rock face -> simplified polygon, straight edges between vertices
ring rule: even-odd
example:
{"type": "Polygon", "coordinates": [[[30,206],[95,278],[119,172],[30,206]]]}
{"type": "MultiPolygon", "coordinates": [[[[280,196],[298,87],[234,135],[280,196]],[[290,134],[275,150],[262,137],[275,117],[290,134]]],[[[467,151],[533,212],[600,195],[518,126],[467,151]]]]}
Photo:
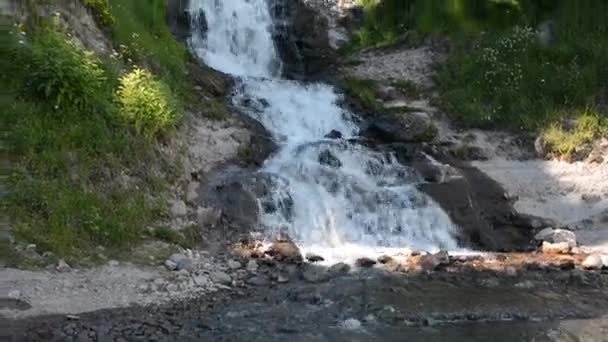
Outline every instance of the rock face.
{"type": "Polygon", "coordinates": [[[285,76],[292,78],[299,78],[304,75],[313,75],[322,71],[336,59],[336,53],[331,47],[328,33],[329,29],[327,18],[323,16],[315,9],[302,0],[282,1],[278,0],[269,1],[274,21],[274,39],[284,65],[285,76]]]}

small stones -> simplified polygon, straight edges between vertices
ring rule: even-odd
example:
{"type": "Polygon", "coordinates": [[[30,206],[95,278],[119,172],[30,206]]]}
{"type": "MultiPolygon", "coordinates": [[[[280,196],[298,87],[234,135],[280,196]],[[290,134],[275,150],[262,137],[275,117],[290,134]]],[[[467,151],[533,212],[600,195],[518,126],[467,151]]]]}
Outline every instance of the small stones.
{"type": "Polygon", "coordinates": [[[595,204],[601,201],[602,199],[603,198],[599,195],[595,194],[585,194],[581,195],[581,200],[588,204],[595,204]]]}
{"type": "Polygon", "coordinates": [[[312,263],[321,262],[325,260],[323,257],[317,254],[309,252],[310,253],[307,253],[305,257],[306,259],[307,260],[312,263]]]}
{"type": "Polygon", "coordinates": [[[246,282],[248,283],[247,284],[255,286],[267,286],[269,283],[268,279],[266,277],[262,276],[256,276],[249,278],[246,282]]]}
{"type": "Polygon", "coordinates": [[[213,281],[214,282],[225,285],[230,285],[232,281],[231,277],[227,273],[220,271],[214,271],[216,272],[212,272],[210,276],[213,281]]]}
{"type": "Polygon", "coordinates": [[[328,281],[330,279],[330,275],[328,271],[324,270],[323,268],[311,266],[312,267],[305,267],[301,274],[302,279],[310,283],[320,283],[328,281]]]}
{"type": "Polygon", "coordinates": [[[63,273],[70,272],[71,270],[71,268],[64,259],[60,259],[57,264],[56,269],[58,272],[63,273]]]}
{"type": "Polygon", "coordinates": [[[542,245],[542,252],[545,254],[566,254],[570,253],[571,249],[571,246],[566,242],[552,243],[545,241],[544,241],[542,245]]]}
{"type": "Polygon", "coordinates": [[[230,269],[232,270],[236,270],[241,268],[242,266],[243,265],[239,262],[235,260],[228,260],[227,264],[230,269]]]}
{"type": "Polygon", "coordinates": [[[208,276],[204,275],[197,275],[199,276],[194,276],[193,279],[194,284],[200,287],[209,287],[211,282],[208,276]]]}
{"type": "Polygon", "coordinates": [[[190,270],[192,267],[192,260],[190,259],[186,256],[182,254],[177,254],[177,253],[172,255],[166,260],[164,264],[166,268],[173,271],[186,270],[190,270]]]}
{"type": "Polygon", "coordinates": [[[344,321],[340,323],[341,328],[348,330],[356,330],[360,329],[362,325],[360,321],[356,319],[352,318],[344,320],[344,321]]]}
{"type": "Polygon", "coordinates": [[[349,273],[351,269],[350,265],[341,262],[333,265],[329,267],[328,272],[333,276],[337,276],[344,275],[349,273]]]}
{"type": "Polygon", "coordinates": [[[179,291],[179,288],[177,284],[172,283],[168,285],[167,286],[166,288],[167,292],[174,293],[179,291]]]}
{"type": "Polygon", "coordinates": [[[604,265],[602,259],[602,257],[598,255],[590,255],[583,261],[581,265],[584,269],[591,270],[600,270],[602,269],[604,265]]]}
{"type": "Polygon", "coordinates": [[[370,268],[377,264],[377,261],[370,258],[360,258],[356,260],[356,266],[362,268],[370,268]]]}

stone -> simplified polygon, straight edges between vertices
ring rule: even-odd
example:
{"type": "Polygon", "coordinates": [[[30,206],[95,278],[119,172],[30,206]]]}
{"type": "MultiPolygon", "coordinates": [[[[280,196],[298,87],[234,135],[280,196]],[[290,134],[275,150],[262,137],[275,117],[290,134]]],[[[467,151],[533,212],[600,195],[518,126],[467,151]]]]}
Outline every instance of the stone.
{"type": "Polygon", "coordinates": [[[248,261],[246,268],[248,272],[257,272],[259,266],[255,259],[254,261],[253,259],[248,261]]]}
{"type": "Polygon", "coordinates": [[[266,253],[271,256],[275,259],[279,261],[288,262],[302,262],[302,256],[300,251],[298,247],[292,241],[288,240],[275,240],[269,248],[266,253]]]}
{"type": "Polygon", "coordinates": [[[601,270],[603,267],[603,262],[601,256],[597,255],[594,254],[589,256],[583,261],[581,265],[584,269],[591,270],[601,270]]]}
{"type": "Polygon", "coordinates": [[[566,254],[570,253],[571,249],[571,246],[566,242],[552,243],[545,241],[544,241],[542,245],[542,252],[545,254],[566,254]]]}
{"type": "Polygon", "coordinates": [[[171,283],[166,288],[167,292],[174,293],[179,291],[179,288],[177,284],[171,283]]]}
{"type": "Polygon", "coordinates": [[[57,264],[56,269],[57,271],[63,273],[70,272],[71,270],[71,268],[64,259],[60,259],[57,264]]]}
{"type": "Polygon", "coordinates": [[[602,199],[603,198],[599,195],[595,194],[583,194],[582,196],[581,194],[581,199],[585,202],[589,204],[595,204],[601,201],[602,199]]]}
{"type": "Polygon", "coordinates": [[[199,196],[198,191],[200,184],[199,182],[190,182],[187,187],[186,196],[186,202],[192,204],[194,204],[197,200],[199,196]]]}
{"type": "Polygon", "coordinates": [[[422,255],[418,257],[414,262],[414,269],[417,270],[428,271],[432,271],[436,270],[439,266],[444,265],[449,265],[449,254],[445,251],[440,251],[439,253],[433,254],[422,255]]]}
{"type": "Polygon", "coordinates": [[[575,268],[575,262],[573,258],[563,258],[558,260],[557,259],[556,265],[559,269],[564,270],[571,270],[575,268]]]}
{"type": "Polygon", "coordinates": [[[51,259],[55,257],[54,253],[50,252],[51,251],[47,251],[42,254],[42,256],[43,258],[49,260],[47,259],[51,259]]]}
{"type": "Polygon", "coordinates": [[[183,201],[179,200],[175,200],[170,203],[170,212],[173,217],[181,217],[186,216],[188,212],[186,203],[183,201]]]}
{"type": "Polygon", "coordinates": [[[382,255],[384,256],[381,256],[377,259],[378,263],[383,264],[383,265],[387,264],[392,261],[393,261],[393,258],[387,255],[382,255]]]}
{"type": "Polygon", "coordinates": [[[220,271],[216,271],[211,273],[211,278],[213,282],[225,285],[230,285],[232,281],[231,277],[227,273],[220,271]]]}
{"type": "Polygon", "coordinates": [[[334,168],[338,168],[342,167],[342,163],[330,150],[326,149],[319,154],[318,160],[320,164],[334,168]]]}
{"type": "Polygon", "coordinates": [[[544,140],[542,135],[536,138],[534,144],[534,149],[536,154],[538,158],[544,159],[546,155],[545,145],[544,140]]]}
{"type": "Polygon", "coordinates": [[[248,283],[247,284],[255,286],[267,286],[269,283],[268,279],[266,277],[262,276],[256,276],[249,278],[246,282],[248,283]]]}
{"type": "Polygon", "coordinates": [[[317,262],[321,262],[325,260],[323,257],[317,254],[309,252],[309,253],[306,254],[306,260],[313,263],[317,262]]]}
{"type": "Polygon", "coordinates": [[[217,208],[209,207],[199,207],[197,210],[197,225],[204,227],[213,227],[217,226],[221,218],[222,214],[222,210],[217,208]]]}
{"type": "Polygon", "coordinates": [[[177,263],[173,262],[173,261],[168,259],[168,260],[165,261],[164,264],[167,269],[171,271],[174,271],[178,269],[178,267],[177,263]]]}
{"type": "Polygon", "coordinates": [[[165,266],[170,270],[178,271],[183,270],[191,270],[193,265],[192,264],[192,260],[186,256],[182,254],[174,253],[176,254],[171,255],[167,261],[165,262],[165,266]]]}
{"type": "Polygon", "coordinates": [[[228,260],[227,265],[228,263],[228,267],[232,270],[236,270],[241,268],[242,266],[243,265],[239,262],[235,260],[228,260]]]}
{"type": "Polygon", "coordinates": [[[277,278],[277,282],[281,284],[283,284],[289,282],[289,277],[288,277],[284,275],[279,275],[277,278]]]}
{"type": "Polygon", "coordinates": [[[341,324],[340,324],[343,329],[352,330],[356,330],[360,329],[362,325],[360,321],[356,319],[352,318],[344,320],[341,324]]]}
{"type": "Polygon", "coordinates": [[[116,260],[111,260],[108,262],[108,266],[113,267],[118,267],[120,263],[116,260]]]}
{"type": "Polygon", "coordinates": [[[310,283],[320,283],[328,281],[330,278],[329,272],[322,268],[314,266],[311,266],[304,269],[301,274],[302,279],[310,283]]]}
{"type": "Polygon", "coordinates": [[[552,243],[560,243],[564,242],[568,244],[572,248],[577,246],[577,241],[576,234],[570,230],[562,229],[545,228],[539,232],[535,235],[535,239],[539,241],[544,241],[552,243]]]}
{"type": "Polygon", "coordinates": [[[334,139],[334,140],[338,139],[342,139],[343,136],[341,132],[336,130],[332,130],[331,132],[326,135],[325,134],[325,138],[330,139],[334,139]]]}
{"type": "Polygon", "coordinates": [[[344,275],[349,273],[351,269],[351,266],[345,263],[341,262],[333,265],[329,267],[328,272],[333,276],[337,276],[344,275]]]}
{"type": "Polygon", "coordinates": [[[208,276],[204,275],[197,275],[199,276],[195,276],[191,279],[193,280],[194,284],[200,287],[208,287],[210,284],[210,280],[208,276]]]}
{"type": "Polygon", "coordinates": [[[427,142],[433,140],[437,134],[437,129],[433,124],[429,114],[422,112],[410,112],[391,115],[386,115],[371,119],[363,133],[365,135],[381,141],[392,143],[401,142],[427,142]]]}
{"type": "Polygon", "coordinates": [[[377,264],[377,261],[370,258],[360,258],[356,260],[356,266],[362,268],[370,268],[377,264]]]}

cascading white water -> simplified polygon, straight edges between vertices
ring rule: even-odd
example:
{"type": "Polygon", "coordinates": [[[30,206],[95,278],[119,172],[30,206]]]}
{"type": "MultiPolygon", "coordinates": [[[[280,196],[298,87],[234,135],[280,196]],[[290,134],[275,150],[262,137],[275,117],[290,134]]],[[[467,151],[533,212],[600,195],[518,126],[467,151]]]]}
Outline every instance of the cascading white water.
{"type": "Polygon", "coordinates": [[[272,175],[273,179],[270,196],[259,199],[262,212],[261,223],[270,234],[287,231],[303,250],[321,254],[329,261],[348,261],[360,257],[410,248],[431,251],[441,249],[455,250],[457,246],[454,236],[455,228],[446,214],[431,200],[413,186],[419,181],[414,172],[396,162],[393,156],[372,151],[363,146],[351,143],[346,140],[331,140],[324,137],[333,130],[339,131],[347,138],[357,136],[357,126],[351,121],[352,115],[338,106],[339,95],[327,84],[306,84],[279,79],[281,63],[272,39],[272,20],[266,0],[190,0],[190,11],[195,23],[201,21],[200,16],[204,14],[208,32],[194,32],[190,43],[198,56],[211,67],[238,77],[239,81],[234,101],[242,110],[259,121],[269,130],[280,145],[280,151],[268,160],[261,171],[272,175]]]}

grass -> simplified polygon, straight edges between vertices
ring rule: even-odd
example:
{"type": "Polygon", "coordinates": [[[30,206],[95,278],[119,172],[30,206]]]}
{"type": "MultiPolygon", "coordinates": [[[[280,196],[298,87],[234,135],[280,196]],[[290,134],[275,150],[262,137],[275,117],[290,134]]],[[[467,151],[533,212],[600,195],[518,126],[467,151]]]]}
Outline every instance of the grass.
{"type": "MultiPolygon", "coordinates": [[[[122,123],[114,98],[120,76],[135,64],[154,73],[157,81],[169,85],[167,92],[178,93],[188,85],[185,75],[186,49],[174,39],[165,23],[165,1],[134,1],[109,2],[112,21],[104,21],[118,50],[111,58],[98,58],[71,43],[63,31],[47,19],[31,16],[28,22],[0,35],[3,56],[11,56],[12,63],[0,62],[0,84],[5,91],[0,94],[0,104],[3,108],[2,125],[7,128],[2,134],[2,145],[7,151],[11,166],[7,181],[8,195],[2,199],[2,207],[9,217],[16,240],[36,244],[39,251],[50,251],[59,257],[91,256],[97,246],[104,246],[110,255],[119,254],[147,238],[147,227],[167,214],[165,194],[178,166],[156,151],[155,140],[122,123]]],[[[184,101],[186,96],[177,96],[176,101],[184,101]]],[[[29,1],[28,6],[36,6],[36,1],[29,1]]]]}
{"type": "Polygon", "coordinates": [[[347,95],[357,99],[365,110],[372,111],[377,111],[380,107],[377,101],[379,91],[377,82],[373,80],[362,79],[350,77],[344,80],[344,89],[347,95]]]}

